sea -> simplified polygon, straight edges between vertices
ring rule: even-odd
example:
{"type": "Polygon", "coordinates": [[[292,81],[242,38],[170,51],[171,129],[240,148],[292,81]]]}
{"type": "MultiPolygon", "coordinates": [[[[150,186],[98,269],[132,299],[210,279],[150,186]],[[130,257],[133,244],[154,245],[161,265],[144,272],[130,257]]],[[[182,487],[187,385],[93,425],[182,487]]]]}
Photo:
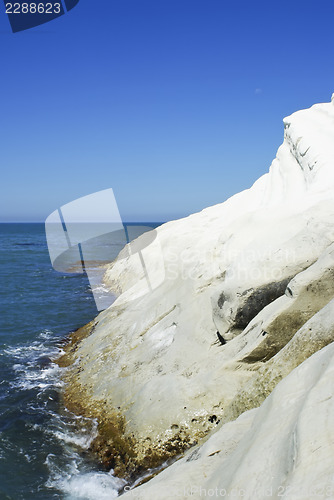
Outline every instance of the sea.
{"type": "MultiPolygon", "coordinates": [[[[116,498],[125,483],[113,475],[113,471],[108,471],[101,469],[89,452],[89,447],[96,434],[97,422],[74,415],[62,405],[61,396],[63,385],[64,368],[59,368],[55,361],[60,356],[69,333],[91,321],[98,313],[89,280],[85,274],[56,272],[52,267],[46,240],[44,223],[1,223],[0,228],[0,435],[0,500],[38,500],[61,499],[102,500],[116,498]]],[[[154,229],[161,223],[144,223],[154,229]]]]}

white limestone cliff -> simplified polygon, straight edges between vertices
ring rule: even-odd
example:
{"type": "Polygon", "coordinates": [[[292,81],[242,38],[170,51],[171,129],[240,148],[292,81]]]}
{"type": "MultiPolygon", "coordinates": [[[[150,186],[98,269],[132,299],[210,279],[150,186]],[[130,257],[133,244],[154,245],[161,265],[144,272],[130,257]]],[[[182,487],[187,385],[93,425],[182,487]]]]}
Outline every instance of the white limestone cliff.
{"type": "MultiPolygon", "coordinates": [[[[68,359],[75,364],[69,371],[67,402],[101,421],[101,429],[118,428],[126,442],[122,441],[120,447],[131,448],[131,456],[126,458],[129,470],[157,464],[194,444],[222,423],[236,418],[244,411],[259,406],[280,380],[308,357],[332,341],[332,331],[320,338],[317,327],[310,343],[308,332],[302,329],[322,308],[333,306],[334,289],[333,285],[334,197],[334,104],[328,102],[294,114],[284,120],[284,140],[268,172],[249,189],[234,196],[225,202],[181,220],[168,223],[158,228],[147,247],[144,235],[137,240],[131,256],[126,248],[106,272],[105,281],[119,296],[113,306],[99,315],[90,334],[72,349],[68,359]],[[263,385],[257,384],[261,373],[263,385]]],[[[107,439],[100,458],[117,464],[125,458],[118,455],[114,433],[107,439]]],[[[249,426],[255,412],[250,412],[228,426],[249,426]]],[[[258,409],[256,415],[268,415],[258,409]]]]}
{"type": "MultiPolygon", "coordinates": [[[[257,500],[272,498],[305,499],[303,500],[334,498],[333,458],[334,448],[334,406],[333,389],[334,367],[334,344],[332,343],[308,359],[285,378],[260,407],[244,413],[236,420],[226,424],[210,436],[204,444],[189,451],[185,456],[147,483],[125,494],[122,499],[139,498],[147,500],[174,500],[178,498],[231,498],[257,500]]],[[[334,331],[334,302],[329,311],[331,318],[331,327],[334,331]]],[[[324,313],[320,319],[329,320],[324,313]]]]}

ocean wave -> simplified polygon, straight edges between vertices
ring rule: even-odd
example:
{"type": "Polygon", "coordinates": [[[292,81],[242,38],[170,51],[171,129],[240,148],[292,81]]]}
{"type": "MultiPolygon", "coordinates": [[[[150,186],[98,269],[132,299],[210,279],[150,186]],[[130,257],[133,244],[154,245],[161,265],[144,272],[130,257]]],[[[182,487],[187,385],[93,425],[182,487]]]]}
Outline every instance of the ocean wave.
{"type": "Polygon", "coordinates": [[[62,456],[51,454],[47,456],[45,463],[49,471],[49,478],[46,484],[46,488],[55,489],[62,492],[64,498],[68,500],[101,500],[114,498],[118,497],[120,489],[125,485],[125,481],[117,478],[113,475],[113,470],[108,472],[104,472],[97,470],[92,470],[92,465],[88,466],[79,450],[87,450],[97,434],[97,422],[87,418],[70,416],[66,423],[58,416],[55,416],[56,426],[52,429],[47,429],[61,442],[63,451],[62,456]],[[80,425],[80,429],[73,430],[73,427],[80,425]],[[79,448],[78,452],[75,448],[79,448]]]}
{"type": "Polygon", "coordinates": [[[59,470],[56,463],[56,457],[53,455],[49,455],[45,462],[50,471],[50,478],[46,485],[48,488],[55,488],[59,490],[63,493],[66,500],[108,500],[118,497],[119,491],[125,484],[124,481],[115,477],[112,470],[108,473],[87,471],[79,471],[77,460],[73,459],[71,465],[64,475],[64,470],[59,470]]]}
{"type": "Polygon", "coordinates": [[[34,389],[44,390],[50,387],[60,388],[63,384],[60,375],[61,370],[54,360],[61,355],[61,349],[53,345],[47,347],[46,343],[50,338],[50,332],[46,331],[39,336],[41,340],[35,341],[29,345],[25,344],[17,346],[8,347],[3,350],[4,354],[12,358],[12,369],[15,374],[13,380],[9,381],[9,386],[13,389],[29,390],[34,389]]]}
{"type": "Polygon", "coordinates": [[[11,369],[11,375],[5,385],[9,389],[2,394],[16,401],[24,401],[24,406],[20,405],[13,410],[12,418],[23,421],[27,433],[35,443],[40,442],[42,447],[32,444],[28,449],[20,445],[16,447],[11,441],[1,440],[0,451],[0,461],[6,460],[10,456],[22,457],[21,463],[25,463],[32,467],[40,458],[41,450],[46,450],[45,463],[48,471],[43,488],[50,491],[50,496],[60,494],[62,498],[69,500],[100,500],[116,498],[125,482],[115,477],[113,471],[105,472],[94,466],[88,452],[90,446],[97,435],[97,421],[73,414],[59,403],[59,393],[64,384],[62,376],[66,368],[60,368],[55,361],[63,352],[62,344],[49,329],[38,334],[33,342],[5,346],[1,354],[7,358],[6,363],[11,369]]]}

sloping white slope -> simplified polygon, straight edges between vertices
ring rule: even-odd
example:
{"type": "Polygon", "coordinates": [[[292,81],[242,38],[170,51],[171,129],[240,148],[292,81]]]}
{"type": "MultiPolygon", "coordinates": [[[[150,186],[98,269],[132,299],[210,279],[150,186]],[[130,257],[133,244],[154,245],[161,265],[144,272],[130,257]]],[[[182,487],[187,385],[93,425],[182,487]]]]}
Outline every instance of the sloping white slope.
{"type": "MultiPolygon", "coordinates": [[[[331,287],[326,288],[325,302],[319,304],[305,286],[304,298],[288,317],[283,315],[274,323],[266,310],[266,323],[276,326],[267,331],[274,339],[276,331],[281,338],[274,350],[268,345],[268,351],[251,362],[242,358],[244,351],[250,353],[263,337],[261,330],[246,329],[263,308],[274,306],[273,315],[277,313],[276,302],[267,305],[284,294],[290,280],[314,263],[334,240],[334,104],[320,104],[285,119],[285,138],[269,171],[251,187],[223,203],[181,220],[165,224],[157,229],[157,235],[152,245],[128,257],[124,251],[106,273],[106,280],[112,289],[121,294],[113,306],[98,316],[96,328],[79,346],[73,356],[76,364],[72,372],[72,398],[98,417],[116,413],[124,419],[124,435],[135,436],[134,450],[139,460],[152,451],[166,457],[164,444],[172,442],[177,446],[197,439],[214,427],[228,405],[262,365],[284,346],[301,326],[333,297],[331,287]],[[283,320],[286,332],[282,337],[276,323],[283,320]],[[227,342],[223,347],[217,340],[217,330],[227,342]],[[148,294],[147,274],[153,290],[148,294]]],[[[312,277],[319,286],[324,281],[320,274],[312,277]]]]}
{"type": "MultiPolygon", "coordinates": [[[[172,500],[176,498],[240,498],[252,500],[283,497],[292,500],[297,499],[334,498],[334,399],[333,395],[334,375],[334,345],[333,343],[312,356],[287,376],[276,388],[260,408],[246,412],[235,421],[224,425],[209,438],[203,445],[191,450],[185,457],[171,466],[147,483],[126,494],[121,498],[134,498],[172,500]]],[[[334,327],[332,314],[332,329],[334,327]]]]}

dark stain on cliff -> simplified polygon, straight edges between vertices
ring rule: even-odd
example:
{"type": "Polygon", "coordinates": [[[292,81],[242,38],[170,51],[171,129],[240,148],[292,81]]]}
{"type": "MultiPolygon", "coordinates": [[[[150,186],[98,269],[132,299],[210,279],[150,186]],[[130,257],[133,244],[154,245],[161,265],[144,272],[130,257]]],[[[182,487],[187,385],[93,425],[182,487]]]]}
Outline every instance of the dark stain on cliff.
{"type": "MultiPolygon", "coordinates": [[[[278,282],[273,282],[259,288],[246,290],[242,295],[248,295],[245,300],[245,301],[236,312],[234,321],[233,328],[243,330],[256,315],[266,306],[284,294],[288,284],[292,278],[292,276],[278,282]]],[[[218,301],[218,307],[222,307],[226,299],[223,293],[222,293],[218,301]]]]}

